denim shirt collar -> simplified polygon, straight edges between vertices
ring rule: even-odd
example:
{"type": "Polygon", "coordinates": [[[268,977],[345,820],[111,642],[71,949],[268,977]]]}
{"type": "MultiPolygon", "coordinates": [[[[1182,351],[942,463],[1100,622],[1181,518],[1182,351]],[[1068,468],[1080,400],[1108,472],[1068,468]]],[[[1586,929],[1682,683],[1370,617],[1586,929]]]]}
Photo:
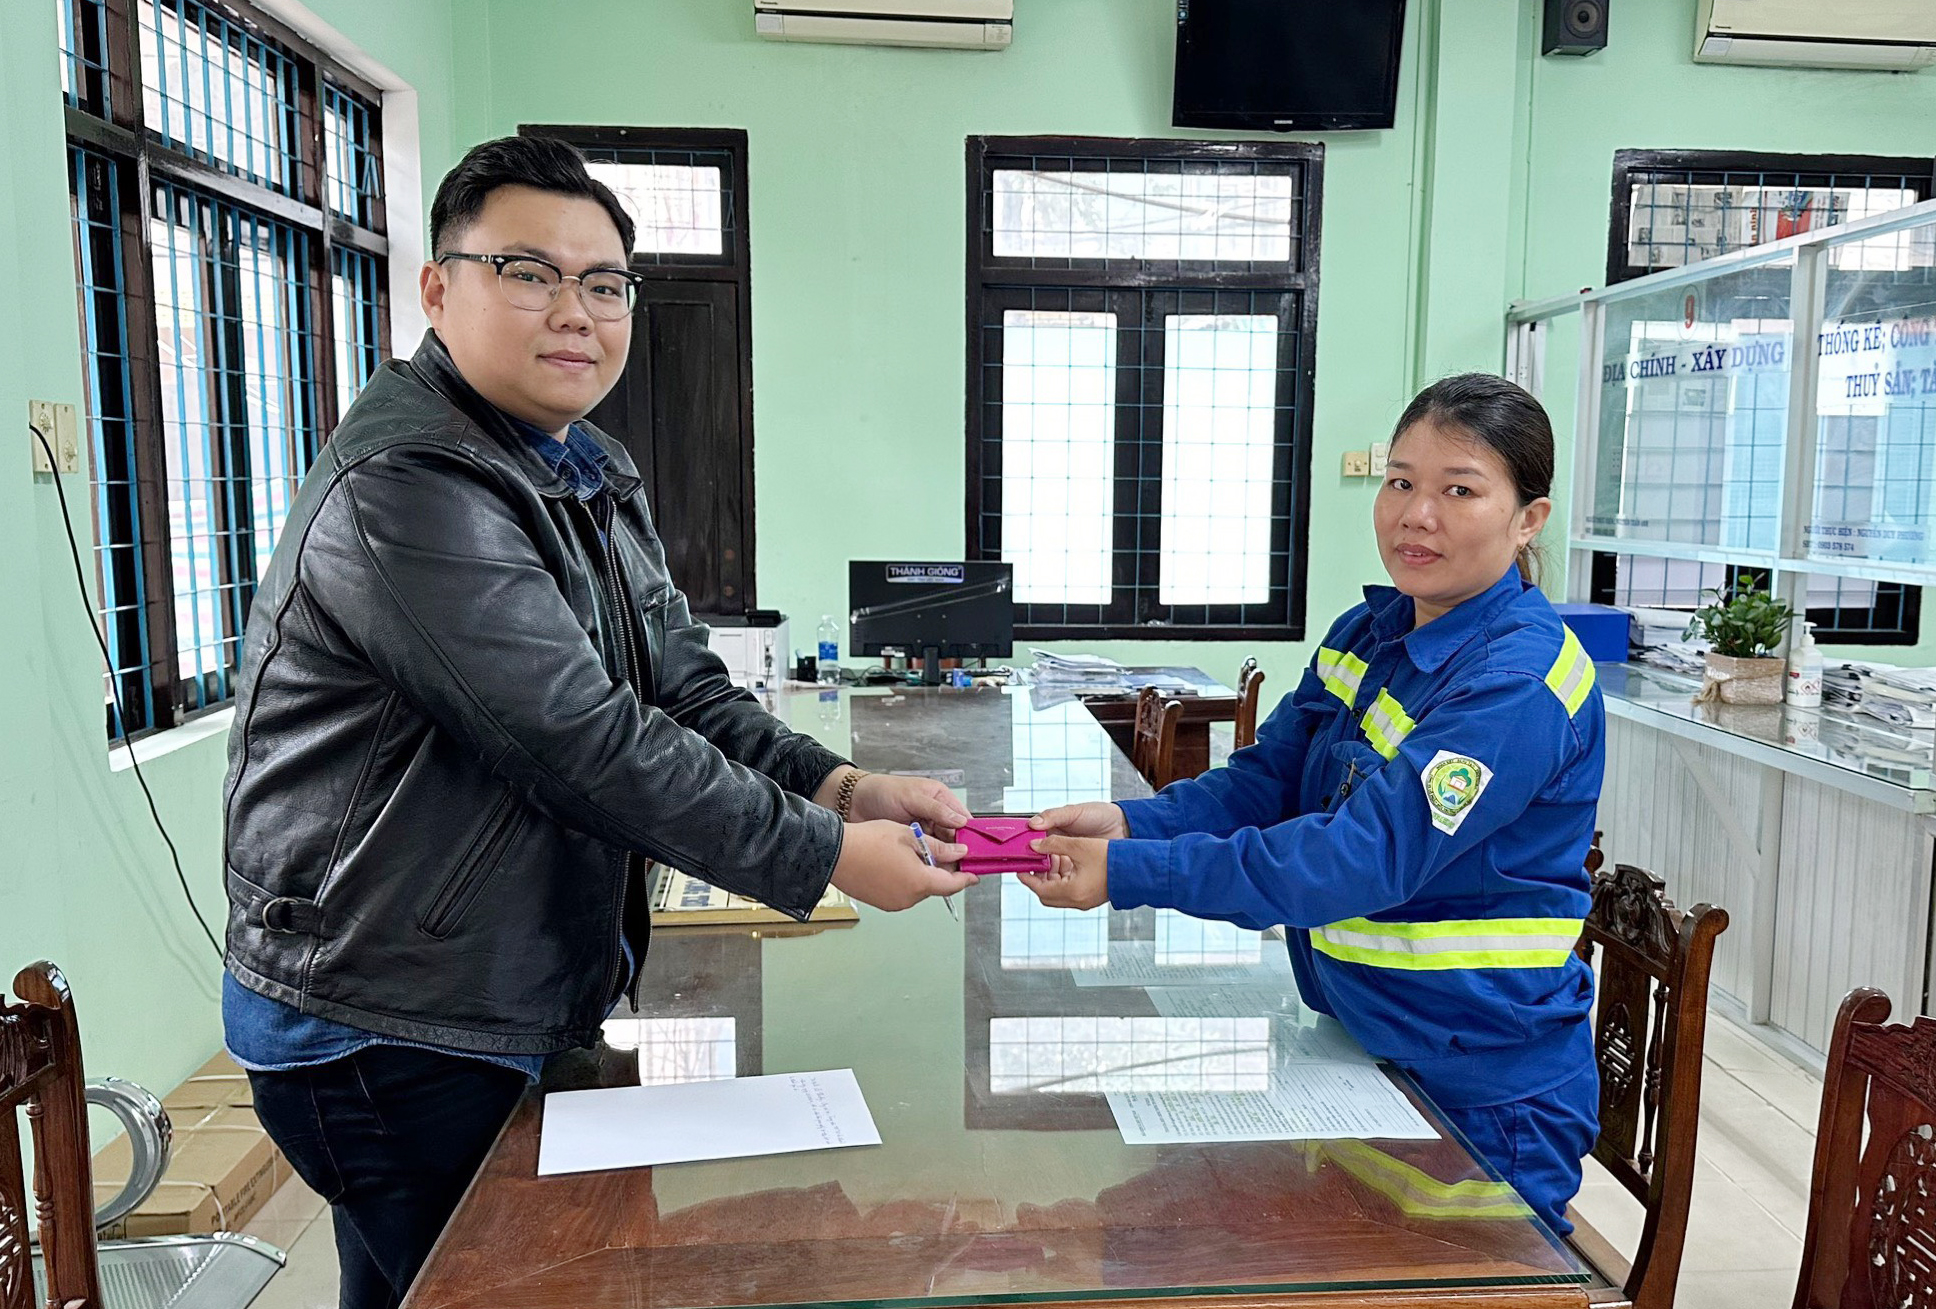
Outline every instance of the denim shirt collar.
{"type": "Polygon", "coordinates": [[[506,415],[509,422],[528,441],[543,460],[561,477],[579,500],[589,500],[606,488],[606,471],[610,462],[607,452],[577,422],[569,425],[564,441],[528,422],[506,415]]]}
{"type": "Polygon", "coordinates": [[[1401,638],[1412,661],[1422,672],[1432,673],[1476,635],[1502,607],[1532,585],[1521,577],[1516,563],[1499,580],[1483,592],[1464,601],[1434,621],[1414,628],[1415,610],[1412,599],[1391,586],[1366,586],[1363,593],[1373,616],[1373,630],[1381,642],[1401,638]]]}

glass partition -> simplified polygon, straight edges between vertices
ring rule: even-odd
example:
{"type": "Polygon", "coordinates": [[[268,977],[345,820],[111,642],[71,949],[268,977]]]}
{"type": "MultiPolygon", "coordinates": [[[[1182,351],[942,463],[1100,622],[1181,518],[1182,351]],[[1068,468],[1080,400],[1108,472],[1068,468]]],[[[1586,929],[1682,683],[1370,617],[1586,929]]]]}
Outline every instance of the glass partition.
{"type": "Polygon", "coordinates": [[[1790,256],[1697,283],[1660,288],[1605,304],[1599,377],[1599,422],[1591,510],[1583,525],[1590,535],[1758,553],[1772,559],[1778,547],[1779,507],[1794,325],[1789,310],[1794,258],[1790,256]]]}
{"type": "Polygon", "coordinates": [[[1936,351],[1936,228],[1926,226],[1856,241],[1832,250],[1826,281],[1824,321],[1818,336],[1816,371],[1816,474],[1809,516],[1803,527],[1804,550],[1810,560],[1878,561],[1924,567],[1936,560],[1936,351]]]}
{"type": "Polygon", "coordinates": [[[1746,569],[1765,570],[1782,598],[1848,636],[1843,611],[1873,616],[1936,579],[1936,204],[1934,200],[1668,270],[1601,290],[1514,305],[1507,315],[1509,370],[1553,405],[1575,391],[1570,425],[1556,413],[1556,431],[1570,427],[1573,488],[1566,587],[1571,597],[1683,609],[1746,569]],[[1549,367],[1543,351],[1563,336],[1562,323],[1578,341],[1574,367],[1549,367]],[[1548,373],[1571,386],[1549,391],[1542,385],[1548,373]]]}

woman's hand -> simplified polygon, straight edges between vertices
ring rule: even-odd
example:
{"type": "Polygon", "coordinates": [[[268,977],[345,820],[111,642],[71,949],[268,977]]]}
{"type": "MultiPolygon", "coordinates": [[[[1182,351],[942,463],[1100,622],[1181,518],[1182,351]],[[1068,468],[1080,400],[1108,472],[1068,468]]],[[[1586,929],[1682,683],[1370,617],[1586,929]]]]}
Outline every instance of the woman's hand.
{"type": "Polygon", "coordinates": [[[913,834],[907,823],[879,820],[846,824],[842,849],[832,876],[832,885],[853,899],[886,911],[904,910],[931,896],[953,894],[977,883],[977,877],[951,870],[967,852],[967,847],[930,837],[928,848],[939,867],[932,867],[921,860],[913,834]]]}
{"type": "MultiPolygon", "coordinates": [[[[1017,874],[1019,878],[1045,906],[1084,910],[1108,903],[1107,865],[1109,840],[1083,837],[1049,836],[1030,842],[1033,850],[1053,856],[1053,869],[1047,874],[1017,874]]],[[[1072,809],[1099,807],[1114,810],[1114,805],[1066,807],[1072,809]]]]}
{"type": "Polygon", "coordinates": [[[1048,809],[1030,819],[1030,828],[1059,836],[1111,839],[1127,839],[1130,835],[1123,812],[1117,805],[1107,802],[1087,802],[1048,809]]]}

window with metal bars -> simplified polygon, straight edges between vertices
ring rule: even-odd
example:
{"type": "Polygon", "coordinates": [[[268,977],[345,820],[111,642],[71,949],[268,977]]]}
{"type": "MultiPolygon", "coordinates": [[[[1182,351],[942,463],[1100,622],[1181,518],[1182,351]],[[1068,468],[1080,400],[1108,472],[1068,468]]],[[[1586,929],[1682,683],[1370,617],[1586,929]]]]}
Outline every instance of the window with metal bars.
{"type": "Polygon", "coordinates": [[[1049,138],[970,138],[968,150],[968,557],[1014,564],[1017,632],[1026,639],[1148,638],[1168,635],[1297,638],[1303,636],[1322,156],[1320,145],[1049,138]]]}
{"type": "Polygon", "coordinates": [[[107,731],[116,738],[166,728],[231,699],[247,610],[296,490],[323,438],[389,349],[379,93],[266,15],[209,0],[56,0],[60,28],[101,608],[109,646],[107,731]]]}
{"type": "MultiPolygon", "coordinates": [[[[1936,160],[1909,158],[1796,156],[1729,152],[1623,150],[1615,153],[1608,262],[1610,284],[1739,249],[1915,204],[1936,194],[1936,160]]],[[[1812,575],[1807,584],[1807,615],[1822,642],[1875,645],[1912,645],[1920,640],[1921,587],[1812,575]]],[[[1592,597],[1600,603],[1695,608],[1703,591],[1732,584],[1739,570],[1726,565],[1595,553],[1592,577],[1592,597]]],[[[1718,500],[1723,494],[1721,449],[1704,444],[1697,449],[1678,449],[1659,465],[1655,498],[1718,500]]],[[[1878,458],[1874,432],[1856,421],[1826,435],[1824,474],[1844,470],[1822,484],[1826,497],[1865,493],[1874,478],[1851,479],[1878,458]]],[[[1757,486],[1771,513],[1779,476],[1778,446],[1757,486]]],[[[1785,267],[1765,274],[1782,280],[1780,302],[1785,304],[1785,267]]],[[[1634,486],[1634,495],[1649,495],[1649,487],[1634,486]]],[[[1859,245],[1838,254],[1859,257],[1859,245]]]]}

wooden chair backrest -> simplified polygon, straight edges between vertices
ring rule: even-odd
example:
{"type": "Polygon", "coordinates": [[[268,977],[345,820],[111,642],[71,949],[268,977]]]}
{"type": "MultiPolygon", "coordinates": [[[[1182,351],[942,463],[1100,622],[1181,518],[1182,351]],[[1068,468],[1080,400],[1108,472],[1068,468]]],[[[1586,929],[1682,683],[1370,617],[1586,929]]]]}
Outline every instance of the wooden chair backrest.
{"type": "Polygon", "coordinates": [[[1245,661],[1240,671],[1237,704],[1235,712],[1233,749],[1243,749],[1255,743],[1261,691],[1265,676],[1253,657],[1245,661]]]}
{"type": "Polygon", "coordinates": [[[1175,760],[1176,737],[1183,709],[1181,702],[1176,700],[1164,701],[1156,687],[1144,687],[1139,694],[1135,719],[1132,754],[1132,763],[1152,787],[1159,790],[1176,779],[1175,760]]]}
{"type": "Polygon", "coordinates": [[[1870,987],[1853,990],[1840,1005],[1829,1048],[1811,1183],[1809,1214],[1794,1305],[1799,1309],[1874,1309],[1936,1305],[1936,1021],[1920,1016],[1908,1024],[1885,1025],[1891,1006],[1887,995],[1870,987]]]}
{"type": "Polygon", "coordinates": [[[1709,984],[1715,940],[1728,924],[1726,910],[1703,904],[1682,912],[1667,898],[1662,877],[1626,863],[1605,871],[1597,842],[1586,861],[1591,878],[1592,906],[1576,952],[1590,964],[1600,954],[1595,1017],[1595,1052],[1600,1081],[1599,1134],[1591,1154],[1643,1204],[1645,1222],[1624,1286],[1636,1307],[1672,1305],[1685,1242],[1693,1180],[1709,984]]]}
{"type": "Polygon", "coordinates": [[[68,985],[58,969],[44,960],[20,971],[12,985],[19,1002],[8,1005],[0,994],[0,1309],[31,1309],[36,1299],[27,1228],[28,1199],[17,1113],[24,1107],[36,1150],[32,1189],[47,1281],[48,1305],[56,1309],[100,1309],[91,1173],[78,1028],[68,985]]]}

